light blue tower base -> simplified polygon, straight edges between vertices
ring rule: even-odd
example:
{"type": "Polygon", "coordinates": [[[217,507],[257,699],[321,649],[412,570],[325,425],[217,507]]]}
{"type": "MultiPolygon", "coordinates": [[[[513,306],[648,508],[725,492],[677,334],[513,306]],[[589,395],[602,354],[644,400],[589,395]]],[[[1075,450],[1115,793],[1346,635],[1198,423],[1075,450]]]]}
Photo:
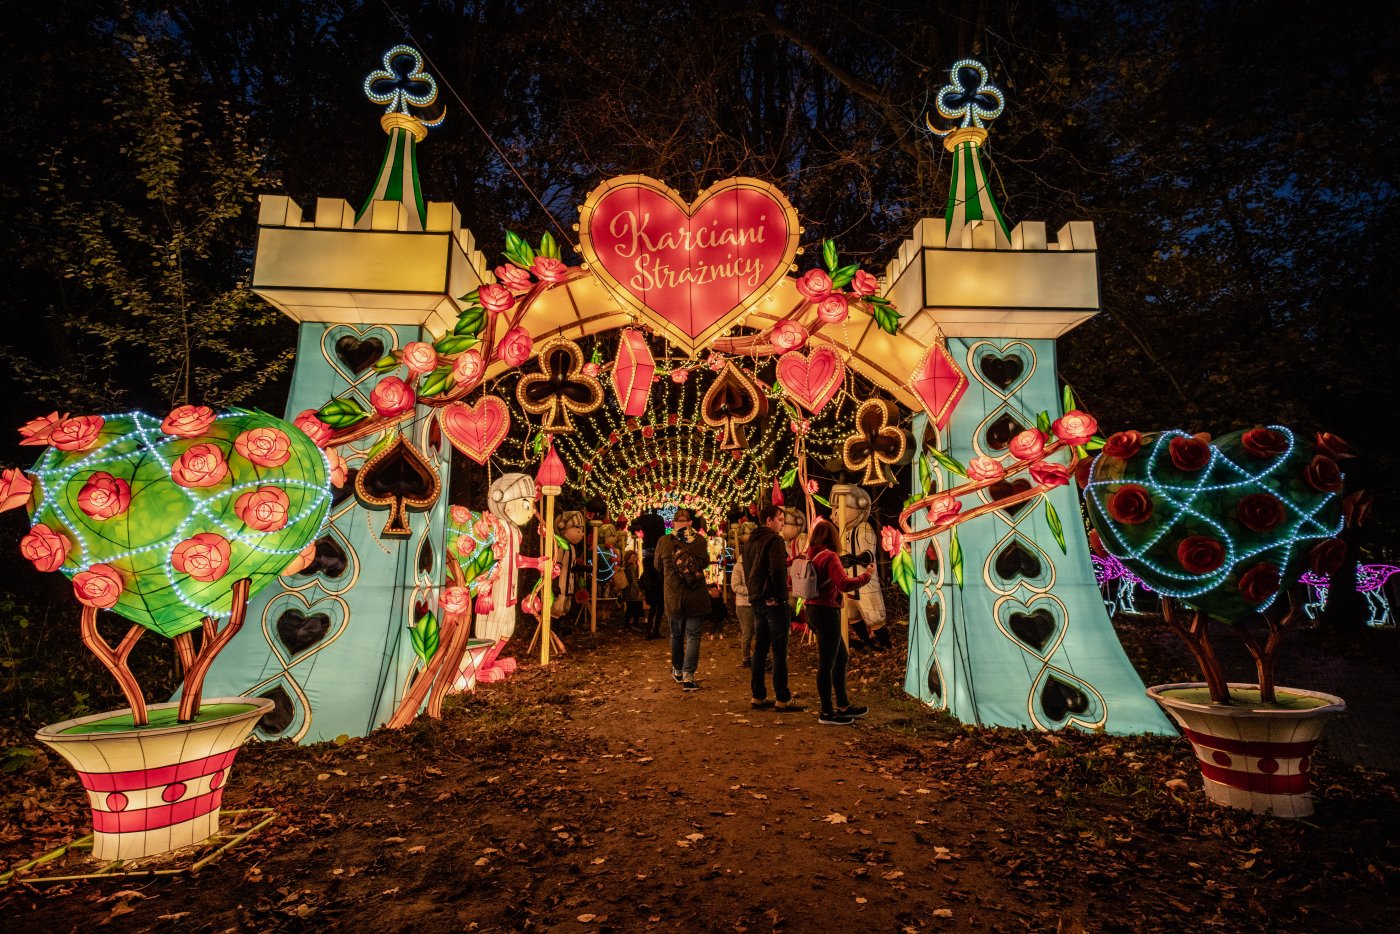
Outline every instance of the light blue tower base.
{"type": "MultiPolygon", "coordinates": [[[[1012,517],[1004,509],[956,526],[963,559],[963,586],[956,585],[949,555],[951,532],[912,544],[916,578],[911,599],[905,692],[970,724],[1044,730],[1075,728],[1119,734],[1176,733],[1157,706],[1146,697],[1142,682],[1123,651],[1107,615],[1096,581],[1074,487],[1062,486],[1048,496],[1063,525],[1066,551],[1062,553],[1047,520],[1043,498],[1034,498],[1012,517]],[[1014,543],[1021,549],[998,565],[998,558],[1014,543]]],[[[915,417],[915,433],[919,454],[934,443],[965,465],[974,457],[1005,455],[1005,442],[996,448],[988,433],[1007,436],[1006,415],[1022,428],[1034,428],[1038,411],[1047,410],[1056,417],[1061,409],[1053,340],[949,339],[949,348],[971,383],[941,440],[924,414],[915,417]]],[[[940,490],[963,481],[935,468],[940,490]]],[[[927,519],[921,514],[912,525],[926,529],[927,519]]]]}
{"type": "MultiPolygon", "coordinates": [[[[406,538],[381,538],[388,512],[363,508],[352,493],[334,506],[322,539],[329,538],[346,557],[345,571],[335,576],[314,568],[282,578],[252,598],[245,626],[220,655],[205,681],[204,696],[262,696],[274,698],[280,707],[262,721],[255,735],[268,739],[288,738],[304,743],[362,736],[383,724],[392,714],[418,663],[409,638],[417,603],[434,606],[443,567],[443,546],[450,456],[429,444],[429,410],[420,407],[414,422],[398,425],[440,477],[442,493],[428,512],[410,512],[411,535],[406,538]]],[[[346,336],[357,342],[379,340],[383,354],[423,337],[420,327],[303,323],[286,417],[290,418],[349,390],[369,409],[369,393],[381,376],[368,368],[354,374],[335,350],[346,336]]],[[[339,449],[351,470],[358,469],[383,432],[339,449]]]]}

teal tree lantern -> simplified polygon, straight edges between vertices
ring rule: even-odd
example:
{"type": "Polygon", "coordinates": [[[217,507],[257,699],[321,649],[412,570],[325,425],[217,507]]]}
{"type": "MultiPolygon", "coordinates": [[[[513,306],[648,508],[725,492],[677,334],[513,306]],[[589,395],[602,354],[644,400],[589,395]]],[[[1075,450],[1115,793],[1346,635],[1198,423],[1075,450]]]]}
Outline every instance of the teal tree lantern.
{"type": "Polygon", "coordinates": [[[233,408],[221,415],[204,406],[180,406],[163,420],[138,412],[112,416],[47,416],[21,428],[25,444],[47,446],[25,479],[13,471],[5,477],[8,493],[5,506],[29,505],[32,529],[21,541],[21,551],[42,571],[58,571],[69,577],[82,607],[82,639],[120,682],[137,726],[148,722],[145,699],[125,660],[146,629],[172,639],[186,671],[179,720],[188,722],[198,715],[203,677],[214,658],[242,623],[248,596],[311,557],[307,549],[325,522],[330,501],[327,459],[302,430],[264,413],[233,408]],[[96,630],[99,609],[109,609],[135,624],[117,647],[110,646],[96,630]],[[198,651],[194,647],[193,631],[204,632],[198,651]],[[221,631],[216,620],[230,619],[221,631]]]}
{"type": "Polygon", "coordinates": [[[1228,624],[1242,637],[1255,660],[1262,702],[1275,704],[1274,655],[1283,629],[1299,617],[1291,585],[1306,571],[1327,575],[1338,569],[1346,546],[1336,537],[1343,529],[1343,476],[1337,458],[1351,456],[1345,444],[1331,435],[1320,435],[1315,443],[1302,440],[1287,428],[1276,426],[1232,433],[1214,441],[1177,430],[1145,435],[1129,431],[1112,435],[1093,465],[1085,493],[1089,517],[1105,548],[1162,597],[1165,619],[1188,644],[1203,670],[1213,703],[1229,704],[1228,685],[1206,637],[1206,619],[1211,616],[1228,624]],[[1261,642],[1246,623],[1260,617],[1268,628],[1268,638],[1261,642]],[[1177,612],[1175,601],[1195,610],[1189,623],[1177,612]],[[1277,608],[1283,594],[1288,593],[1286,610],[1277,608]]]}

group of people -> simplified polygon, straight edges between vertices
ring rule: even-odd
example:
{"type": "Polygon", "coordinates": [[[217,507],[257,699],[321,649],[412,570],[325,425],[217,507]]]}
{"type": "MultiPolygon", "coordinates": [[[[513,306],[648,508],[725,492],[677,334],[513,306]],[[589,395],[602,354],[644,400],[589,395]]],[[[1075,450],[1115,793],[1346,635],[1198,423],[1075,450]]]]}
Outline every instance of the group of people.
{"type": "MultiPolygon", "coordinates": [[[[792,556],[782,533],[787,514],[781,506],[769,505],[759,515],[759,524],[737,553],[729,585],[735,594],[736,612],[745,631],[751,615],[754,643],[750,659],[752,708],[802,711],[790,689],[787,651],[790,628],[790,568],[800,560],[809,566],[802,570],[815,576],[814,594],[805,597],[808,623],[816,636],[818,648],[817,690],[820,701],[819,722],[824,725],[848,725],[868,712],[866,707],[851,704],[847,686],[848,652],[841,633],[840,610],[844,596],[868,584],[871,571],[848,576],[839,553],[835,527],[827,519],[816,521],[808,535],[806,551],[792,556]],[[770,653],[773,699],[768,698],[767,681],[770,653]]],[[[703,573],[711,560],[700,517],[681,507],[672,519],[672,534],[660,538],[650,559],[651,574],[643,574],[642,586],[660,590],[651,601],[654,615],[659,606],[670,624],[672,677],[685,691],[695,691],[703,627],[712,610],[711,588],[703,573]]],[[[660,620],[656,616],[649,635],[655,633],[660,620]]]]}

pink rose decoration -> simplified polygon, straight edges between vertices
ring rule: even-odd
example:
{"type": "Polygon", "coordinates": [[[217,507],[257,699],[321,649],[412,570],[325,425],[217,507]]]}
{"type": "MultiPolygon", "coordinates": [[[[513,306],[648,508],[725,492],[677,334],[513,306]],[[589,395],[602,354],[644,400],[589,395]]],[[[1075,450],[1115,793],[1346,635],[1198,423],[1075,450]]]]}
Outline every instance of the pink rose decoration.
{"type": "Polygon", "coordinates": [[[818,481],[814,479],[809,479],[805,485],[806,490],[808,494],[816,494],[819,489],[818,481]]]}
{"type": "Polygon", "coordinates": [[[370,403],[380,416],[391,417],[412,410],[416,403],[416,394],[401,377],[389,376],[380,380],[371,393],[370,403]]]}
{"type": "Polygon", "coordinates": [[[968,478],[977,482],[998,481],[1004,477],[1005,471],[1002,465],[998,460],[988,457],[976,457],[968,464],[967,471],[968,478]]]}
{"type": "Polygon", "coordinates": [[[110,608],[117,603],[125,587],[123,579],[117,570],[106,564],[95,564],[85,571],[78,573],[71,579],[76,598],[84,605],[100,609],[110,608]]]}
{"type": "Polygon", "coordinates": [[[485,364],[480,351],[474,348],[466,351],[459,355],[453,363],[452,375],[459,388],[464,387],[470,388],[480,380],[484,372],[485,364]]]}
{"type": "Polygon", "coordinates": [[[183,405],[173,409],[165,418],[160,426],[163,433],[182,438],[194,437],[204,434],[215,421],[215,414],[212,409],[206,406],[183,405]]]}
{"type": "Polygon", "coordinates": [[[55,572],[66,560],[71,544],[65,535],[39,522],[20,540],[20,550],[22,555],[33,563],[36,569],[41,572],[55,572]]]}
{"type": "Polygon", "coordinates": [[[654,434],[654,428],[651,426],[647,426],[642,429],[642,436],[647,439],[653,438],[654,434]]]}
{"type": "Polygon", "coordinates": [[[722,370],[726,364],[726,360],[721,354],[711,353],[707,359],[707,365],[711,371],[718,372],[722,370]]]}
{"type": "Polygon", "coordinates": [[[826,300],[832,291],[833,287],[830,277],[823,269],[811,269],[796,281],[796,288],[810,303],[819,304],[826,300]]]}
{"type": "Polygon", "coordinates": [[[521,602],[521,609],[528,615],[539,617],[542,611],[542,598],[537,594],[532,594],[525,597],[521,602]]]}
{"type": "Polygon", "coordinates": [[[314,540],[299,552],[280,573],[283,577],[289,575],[300,572],[311,565],[316,556],[316,544],[314,540]]]}
{"type": "Polygon", "coordinates": [[[540,256],[536,256],[530,271],[543,282],[551,284],[561,283],[567,278],[568,268],[561,260],[540,256]]]}
{"type": "Polygon", "coordinates": [[[243,432],[235,439],[234,446],[237,453],[255,465],[262,467],[277,467],[287,463],[291,456],[290,440],[284,431],[274,428],[254,428],[243,432]]]}
{"type": "Polygon", "coordinates": [[[819,304],[817,311],[818,320],[826,324],[839,324],[847,319],[849,311],[849,301],[843,294],[832,294],[819,304]]]}
{"type": "Polygon", "coordinates": [[[504,264],[494,269],[494,273],[499,283],[512,290],[518,291],[530,288],[533,282],[530,272],[512,264],[504,264]]]}
{"type": "Polygon", "coordinates": [[[294,418],[293,424],[302,431],[319,447],[324,447],[334,434],[334,429],[316,416],[316,411],[312,409],[306,409],[294,418]]]}
{"type": "Polygon", "coordinates": [[[1034,460],[1042,456],[1045,445],[1046,436],[1037,429],[1028,429],[1015,436],[1009,444],[1009,450],[1011,454],[1021,460],[1034,460]]]}
{"type": "Polygon", "coordinates": [[[769,335],[769,341],[775,349],[781,352],[785,352],[798,350],[806,344],[808,337],[806,329],[794,321],[781,321],[773,327],[769,335]]]}
{"type": "Polygon", "coordinates": [[[287,525],[289,517],[289,498],[281,488],[274,486],[261,486],[253,490],[241,494],[235,502],[234,512],[249,528],[259,532],[271,532],[280,530],[287,525]]]}
{"type": "Polygon", "coordinates": [[[1052,431],[1056,438],[1072,446],[1080,446],[1087,443],[1098,430],[1098,423],[1093,417],[1079,410],[1072,410],[1053,422],[1052,431]]]}
{"type": "Polygon", "coordinates": [[[944,494],[934,498],[927,511],[929,520],[931,525],[939,525],[945,520],[953,517],[960,513],[963,504],[951,494],[944,494]]]}
{"type": "Polygon", "coordinates": [[[481,287],[478,293],[478,301],[488,312],[499,313],[506,313],[514,307],[516,300],[510,289],[506,285],[498,284],[489,284],[481,287]]]}
{"type": "Polygon", "coordinates": [[[323,452],[327,458],[329,479],[333,487],[342,488],[348,479],[348,466],[343,456],[335,449],[327,449],[323,452]]]}
{"type": "Polygon", "coordinates": [[[0,473],[0,512],[27,505],[32,495],[32,481],[20,470],[16,468],[9,468],[0,473]]]}
{"type": "Polygon", "coordinates": [[[801,437],[810,433],[811,427],[810,419],[805,419],[790,420],[790,428],[794,435],[801,437]]]}
{"type": "Polygon", "coordinates": [[[62,420],[49,434],[48,441],[55,449],[66,451],[80,451],[88,449],[94,445],[105,422],[100,416],[78,416],[62,420]]]}
{"type": "Polygon", "coordinates": [[[31,420],[19,429],[23,439],[19,444],[32,446],[45,445],[49,444],[49,437],[55,427],[69,417],[56,411],[47,416],[31,420]]]}
{"type": "Polygon", "coordinates": [[[903,545],[903,537],[901,532],[896,528],[889,526],[884,526],[881,530],[881,545],[889,557],[893,558],[901,549],[903,545]]]}
{"type": "Polygon", "coordinates": [[[583,365],[582,370],[583,375],[590,377],[597,377],[601,371],[601,367],[599,364],[589,361],[583,365]]]}
{"type": "Polygon", "coordinates": [[[172,464],[171,473],[173,481],[179,485],[189,488],[201,488],[214,486],[228,476],[229,471],[222,449],[213,443],[200,443],[190,447],[172,464]]]}
{"type": "Polygon", "coordinates": [[[678,369],[671,371],[670,377],[673,383],[678,384],[684,384],[688,379],[691,373],[686,369],[678,369]]]}
{"type": "Polygon", "coordinates": [[[1031,465],[1030,473],[1035,482],[1050,487],[1054,487],[1067,484],[1070,476],[1067,466],[1045,461],[1039,461],[1031,465]]]}
{"type": "Polygon", "coordinates": [[[459,505],[455,505],[450,508],[449,514],[451,523],[459,526],[463,526],[470,521],[471,514],[469,510],[459,505]]]}
{"type": "Polygon", "coordinates": [[[437,352],[430,344],[419,341],[405,344],[401,356],[401,362],[412,374],[419,375],[427,374],[437,367],[437,352]]]}
{"type": "Polygon", "coordinates": [[[213,582],[223,577],[229,571],[230,544],[226,539],[215,533],[204,532],[197,534],[175,546],[171,556],[171,563],[176,570],[202,582],[213,582]]]}
{"type": "Polygon", "coordinates": [[[863,270],[859,270],[855,274],[850,284],[851,291],[856,295],[862,297],[868,297],[878,292],[879,284],[877,278],[873,275],[863,270]]]}
{"type": "Polygon", "coordinates": [[[452,586],[444,589],[441,594],[439,601],[440,608],[447,613],[464,613],[471,604],[471,598],[466,588],[458,586],[452,586]]]}
{"type": "Polygon", "coordinates": [[[529,333],[522,327],[516,327],[508,331],[502,338],[497,351],[499,358],[509,366],[518,367],[529,359],[533,349],[533,340],[529,333]]]}
{"type": "Polygon", "coordinates": [[[106,472],[96,472],[87,479],[77,496],[77,505],[88,517],[98,520],[106,520],[125,513],[130,505],[131,491],[129,483],[106,472]]]}

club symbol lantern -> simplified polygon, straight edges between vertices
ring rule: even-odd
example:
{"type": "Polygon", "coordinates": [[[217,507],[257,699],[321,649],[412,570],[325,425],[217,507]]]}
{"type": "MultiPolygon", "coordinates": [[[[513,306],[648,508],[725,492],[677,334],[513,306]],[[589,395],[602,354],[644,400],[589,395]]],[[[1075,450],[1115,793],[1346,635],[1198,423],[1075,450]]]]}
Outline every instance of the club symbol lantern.
{"type": "Polygon", "coordinates": [[[891,402],[881,399],[869,399],[857,409],[855,433],[847,437],[843,445],[843,460],[846,470],[863,472],[861,485],[891,484],[895,481],[888,467],[905,462],[909,444],[908,432],[898,427],[898,410],[891,402]]]}
{"type": "Polygon", "coordinates": [[[766,413],[767,400],[750,377],[733,363],[728,363],[708,389],[702,400],[702,416],[708,426],[721,429],[720,450],[736,451],[748,446],[743,427],[757,421],[766,413]]]}
{"type": "Polygon", "coordinates": [[[594,412],[601,404],[604,392],[597,378],[583,374],[584,360],[581,348],[573,341],[557,338],[546,343],[539,351],[540,372],[523,375],[517,386],[517,399],[528,413],[545,415],[542,431],[551,434],[570,434],[576,431],[569,413],[582,415],[594,412]]]}
{"type": "MultiPolygon", "coordinates": [[[[1004,98],[1000,89],[992,83],[986,66],[976,60],[964,59],[954,63],[949,71],[951,83],[942,87],[936,95],[935,103],[938,113],[946,119],[960,120],[960,127],[985,128],[984,120],[992,120],[1000,115],[1004,108],[1004,98]]],[[[935,129],[939,135],[946,135],[935,129]]]]}

